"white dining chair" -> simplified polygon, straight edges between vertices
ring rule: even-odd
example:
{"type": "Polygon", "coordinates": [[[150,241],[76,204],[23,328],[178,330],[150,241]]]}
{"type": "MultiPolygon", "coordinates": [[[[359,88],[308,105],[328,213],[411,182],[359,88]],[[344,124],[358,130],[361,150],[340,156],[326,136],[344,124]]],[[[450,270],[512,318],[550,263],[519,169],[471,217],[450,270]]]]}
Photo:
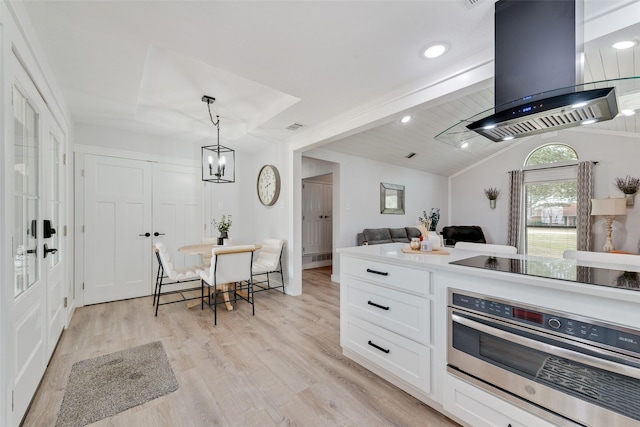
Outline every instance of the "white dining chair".
{"type": "Polygon", "coordinates": [[[282,265],[282,254],[285,242],[286,241],[279,239],[268,238],[263,240],[261,249],[259,250],[257,259],[252,264],[252,271],[253,277],[262,276],[264,280],[254,281],[254,287],[260,288],[255,292],[281,288],[283,293],[285,293],[285,283],[282,265]],[[281,280],[272,285],[271,274],[279,274],[281,280]]]}
{"type": "Polygon", "coordinates": [[[159,306],[172,303],[191,300],[196,298],[186,298],[183,292],[193,291],[198,289],[197,287],[176,289],[164,292],[162,291],[163,287],[170,285],[176,285],[198,281],[200,277],[200,273],[205,271],[208,266],[202,265],[192,265],[176,268],[171,260],[170,254],[165,244],[157,241],[154,245],[154,251],[156,255],[158,263],[158,268],[154,292],[153,305],[155,305],[155,317],[158,313],[159,306]],[[177,300],[172,300],[167,302],[161,303],[159,298],[163,295],[168,295],[170,294],[180,294],[182,298],[177,300]]]}
{"type": "Polygon", "coordinates": [[[513,246],[506,245],[488,244],[483,243],[461,242],[457,242],[454,247],[456,249],[469,250],[478,252],[482,252],[490,254],[517,254],[517,248],[513,246]]]}
{"type": "Polygon", "coordinates": [[[204,310],[205,286],[208,286],[208,303],[214,307],[214,325],[217,325],[217,304],[224,303],[229,311],[234,310],[230,303],[229,295],[233,293],[234,303],[239,298],[252,305],[252,315],[255,315],[254,295],[251,269],[253,254],[256,249],[255,245],[236,245],[224,247],[215,247],[212,251],[211,264],[208,270],[200,273],[201,284],[202,308],[204,310]],[[222,293],[223,302],[218,302],[217,293],[222,293]]]}

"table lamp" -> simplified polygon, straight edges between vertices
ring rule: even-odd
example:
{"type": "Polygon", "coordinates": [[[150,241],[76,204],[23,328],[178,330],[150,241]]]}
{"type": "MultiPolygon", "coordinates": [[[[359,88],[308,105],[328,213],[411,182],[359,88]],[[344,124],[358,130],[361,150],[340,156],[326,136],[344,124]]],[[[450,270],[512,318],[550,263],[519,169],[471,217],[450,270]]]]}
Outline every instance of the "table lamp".
{"type": "Polygon", "coordinates": [[[606,234],[606,240],[603,249],[604,252],[610,252],[615,249],[612,240],[612,223],[616,215],[626,215],[626,198],[608,198],[606,199],[591,199],[592,206],[591,213],[592,216],[605,216],[606,218],[605,228],[606,234]]]}

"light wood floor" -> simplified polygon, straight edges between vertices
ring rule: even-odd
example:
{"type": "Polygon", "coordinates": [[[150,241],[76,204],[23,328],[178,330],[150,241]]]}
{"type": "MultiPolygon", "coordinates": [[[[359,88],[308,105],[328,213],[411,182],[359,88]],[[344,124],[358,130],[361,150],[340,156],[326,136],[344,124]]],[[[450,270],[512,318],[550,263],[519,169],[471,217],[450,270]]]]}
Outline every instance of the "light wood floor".
{"type": "Polygon", "coordinates": [[[25,420],[24,426],[54,426],[72,365],[78,361],[160,340],[164,346],[179,384],[177,391],[93,424],[97,426],[414,426],[453,427],[457,425],[414,398],[343,356],[339,342],[339,285],[330,281],[330,268],[322,268],[303,272],[303,296],[291,297],[276,291],[256,293],[256,315],[252,317],[249,303],[238,302],[234,311],[218,310],[218,325],[213,327],[213,310],[187,309],[186,302],[162,306],[157,318],[153,316],[151,297],[142,298],[84,307],[77,310],[68,329],[63,334],[25,420]]]}

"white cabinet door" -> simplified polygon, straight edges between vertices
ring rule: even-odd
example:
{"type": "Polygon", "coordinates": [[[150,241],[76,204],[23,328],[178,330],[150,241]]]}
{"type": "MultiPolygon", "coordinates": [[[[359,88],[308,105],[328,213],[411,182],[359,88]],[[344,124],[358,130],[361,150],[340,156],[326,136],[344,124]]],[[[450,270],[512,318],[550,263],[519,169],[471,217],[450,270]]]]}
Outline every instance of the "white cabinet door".
{"type": "Polygon", "coordinates": [[[85,192],[84,253],[84,279],[85,283],[84,304],[91,304],[149,295],[151,291],[152,275],[152,168],[149,162],[93,155],[86,155],[84,166],[85,192]]]}

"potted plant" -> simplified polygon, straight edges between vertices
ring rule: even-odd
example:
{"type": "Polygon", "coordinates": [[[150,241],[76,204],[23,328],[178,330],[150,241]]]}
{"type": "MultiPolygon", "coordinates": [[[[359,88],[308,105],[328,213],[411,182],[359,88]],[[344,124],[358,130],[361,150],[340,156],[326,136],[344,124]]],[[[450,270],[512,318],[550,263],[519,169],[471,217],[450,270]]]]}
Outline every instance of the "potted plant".
{"type": "Polygon", "coordinates": [[[489,187],[489,188],[484,190],[485,196],[489,199],[490,203],[490,208],[493,209],[496,207],[496,200],[500,194],[500,190],[497,190],[499,189],[493,187],[489,187]]]}
{"type": "Polygon", "coordinates": [[[228,232],[232,224],[231,215],[223,215],[220,221],[216,221],[216,219],[212,219],[211,224],[220,232],[220,236],[218,238],[218,245],[222,245],[224,239],[228,238],[228,232]]]}
{"type": "Polygon", "coordinates": [[[635,195],[640,187],[640,178],[634,177],[628,175],[623,178],[616,178],[615,183],[616,187],[625,194],[626,202],[626,206],[634,206],[635,195]]]}

